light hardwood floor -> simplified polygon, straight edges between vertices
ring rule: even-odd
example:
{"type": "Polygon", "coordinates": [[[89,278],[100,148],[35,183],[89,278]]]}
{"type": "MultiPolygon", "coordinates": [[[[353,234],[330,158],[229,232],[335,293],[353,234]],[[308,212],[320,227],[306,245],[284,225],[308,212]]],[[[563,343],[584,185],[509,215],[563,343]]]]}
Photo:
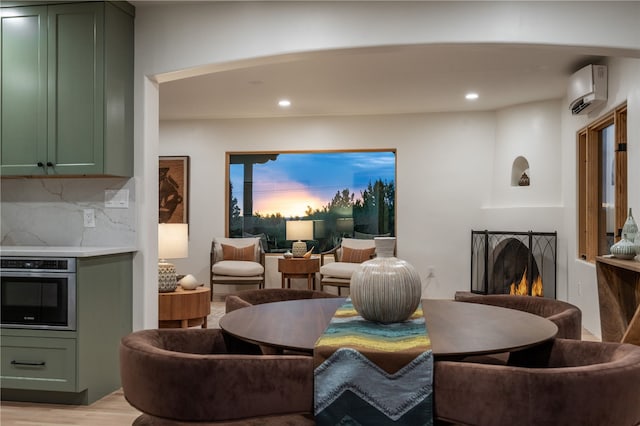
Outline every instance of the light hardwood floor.
{"type": "MultiPolygon", "coordinates": [[[[140,413],[128,404],[124,397],[122,390],[118,390],[98,401],[88,406],[78,406],[26,403],[2,401],[0,408],[0,425],[5,426],[63,426],[67,425],[74,426],[119,426],[130,425],[140,413]]],[[[224,303],[215,301],[212,304],[212,312],[208,319],[209,328],[218,328],[218,321],[224,312],[224,303]]],[[[583,340],[599,340],[587,330],[583,330],[583,340]]]]}
{"type": "Polygon", "coordinates": [[[64,425],[77,426],[117,426],[131,425],[133,420],[141,414],[126,402],[122,390],[118,390],[88,406],[41,404],[3,401],[0,407],[0,425],[5,426],[60,426],[64,425]]]}

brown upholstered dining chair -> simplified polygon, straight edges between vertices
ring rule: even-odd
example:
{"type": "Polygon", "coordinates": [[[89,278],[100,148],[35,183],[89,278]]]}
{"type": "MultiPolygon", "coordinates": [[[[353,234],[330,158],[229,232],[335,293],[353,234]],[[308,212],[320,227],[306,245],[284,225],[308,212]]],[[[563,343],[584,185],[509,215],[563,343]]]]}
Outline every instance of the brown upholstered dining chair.
{"type": "MultiPolygon", "coordinates": [[[[267,288],[265,289],[256,289],[240,291],[226,296],[225,301],[225,313],[250,306],[283,301],[294,300],[324,298],[333,298],[340,297],[335,294],[307,289],[273,288],[267,288]]],[[[274,355],[283,353],[288,354],[297,352],[287,350],[283,351],[264,345],[254,345],[261,353],[274,355]]]]}
{"type": "Polygon", "coordinates": [[[260,288],[264,288],[265,274],[265,264],[264,251],[259,237],[241,238],[225,238],[215,237],[212,242],[210,256],[210,274],[211,300],[213,300],[213,293],[214,285],[218,284],[233,285],[256,285],[260,288]]]}
{"type": "Polygon", "coordinates": [[[119,351],[122,386],[126,400],[143,414],[134,421],[134,426],[197,425],[264,425],[269,426],[292,425],[313,425],[313,358],[309,356],[287,355],[261,355],[247,349],[244,343],[227,335],[220,329],[193,329],[161,329],[137,331],[126,336],[121,340],[119,351]]]}
{"type": "MultiPolygon", "coordinates": [[[[554,323],[559,328],[555,338],[582,340],[582,314],[579,308],[567,302],[553,299],[520,295],[496,294],[485,295],[464,291],[457,291],[454,297],[456,301],[489,305],[518,310],[546,318],[554,323]]],[[[511,353],[500,353],[498,354],[476,355],[465,357],[464,361],[477,363],[507,365],[511,353]]]]}
{"type": "Polygon", "coordinates": [[[568,339],[554,339],[536,348],[524,351],[518,358],[518,365],[492,365],[453,361],[439,361],[434,364],[434,413],[438,420],[458,424],[484,426],[541,426],[609,425],[632,426],[640,424],[640,346],[617,343],[583,341],[568,339]]]}
{"type": "Polygon", "coordinates": [[[244,307],[267,303],[294,300],[324,298],[335,298],[339,296],[331,293],[305,289],[273,288],[264,289],[246,290],[227,295],[225,299],[225,312],[227,313],[244,307]]]}
{"type": "Polygon", "coordinates": [[[361,239],[343,238],[340,244],[333,249],[329,251],[321,253],[320,268],[320,289],[323,291],[325,286],[332,286],[337,287],[340,296],[342,288],[349,288],[351,277],[353,273],[361,263],[375,257],[375,240],[371,239],[361,239]]]}
{"type": "Polygon", "coordinates": [[[564,301],[539,297],[499,294],[484,295],[463,291],[457,291],[454,297],[456,301],[485,304],[518,310],[541,316],[548,319],[556,324],[558,328],[557,338],[563,338],[581,340],[582,332],[582,314],[580,309],[574,305],[564,301]]]}

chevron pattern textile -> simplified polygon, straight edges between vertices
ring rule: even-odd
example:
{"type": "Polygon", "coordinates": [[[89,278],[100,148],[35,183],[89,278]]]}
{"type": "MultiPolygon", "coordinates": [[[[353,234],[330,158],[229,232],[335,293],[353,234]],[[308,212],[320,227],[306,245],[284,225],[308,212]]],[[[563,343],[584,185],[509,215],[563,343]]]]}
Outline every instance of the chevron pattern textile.
{"type": "Polygon", "coordinates": [[[347,299],[344,305],[337,310],[323,335],[317,340],[314,350],[314,412],[317,425],[433,425],[433,358],[430,341],[421,305],[407,321],[399,323],[383,324],[368,321],[362,318],[353,307],[351,300],[347,299]]]}

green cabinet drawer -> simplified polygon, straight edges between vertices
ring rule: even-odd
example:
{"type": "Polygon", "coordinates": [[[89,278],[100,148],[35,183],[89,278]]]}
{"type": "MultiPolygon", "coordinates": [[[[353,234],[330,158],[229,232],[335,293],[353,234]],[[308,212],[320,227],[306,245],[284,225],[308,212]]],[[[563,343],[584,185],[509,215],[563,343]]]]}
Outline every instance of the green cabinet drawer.
{"type": "Polygon", "coordinates": [[[42,338],[2,336],[0,382],[2,388],[76,392],[76,339],[52,338],[42,338]]]}

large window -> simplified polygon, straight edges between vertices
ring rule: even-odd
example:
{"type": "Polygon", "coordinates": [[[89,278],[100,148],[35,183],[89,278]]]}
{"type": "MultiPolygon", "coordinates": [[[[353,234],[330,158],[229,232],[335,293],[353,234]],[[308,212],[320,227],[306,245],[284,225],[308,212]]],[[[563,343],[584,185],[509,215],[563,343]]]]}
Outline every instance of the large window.
{"type": "Polygon", "coordinates": [[[596,256],[610,254],[610,247],[620,239],[621,230],[627,215],[627,157],[626,153],[627,115],[626,103],[578,132],[577,136],[578,152],[578,257],[593,262],[596,256]]]}
{"type": "Polygon", "coordinates": [[[230,237],[261,236],[265,252],[283,252],[291,248],[292,239],[287,236],[287,221],[300,220],[313,222],[313,234],[306,240],[309,247],[313,246],[316,253],[329,250],[337,245],[343,237],[362,238],[372,238],[377,235],[395,236],[395,200],[396,154],[394,149],[381,150],[353,151],[227,153],[227,230],[230,237]]]}

